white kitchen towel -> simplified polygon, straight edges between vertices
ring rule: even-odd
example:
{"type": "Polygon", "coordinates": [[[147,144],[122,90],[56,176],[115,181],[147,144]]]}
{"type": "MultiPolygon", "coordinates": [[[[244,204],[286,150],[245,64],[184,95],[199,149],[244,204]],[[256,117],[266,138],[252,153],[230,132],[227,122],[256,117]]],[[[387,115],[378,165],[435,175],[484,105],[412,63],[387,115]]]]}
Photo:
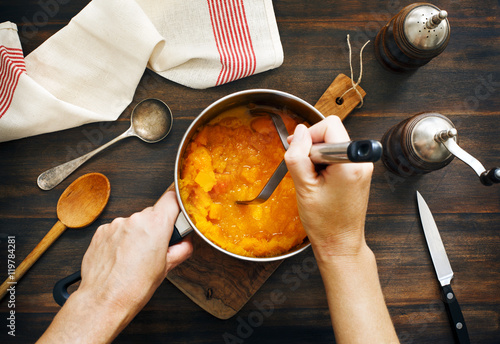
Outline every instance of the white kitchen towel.
{"type": "Polygon", "coordinates": [[[271,0],[93,0],[63,28],[23,59],[21,47],[15,24],[8,22],[0,24],[0,142],[69,128],[92,122],[115,120],[131,102],[137,86],[147,67],[168,79],[186,86],[201,89],[219,85],[280,66],[283,61],[283,52],[271,0]]]}

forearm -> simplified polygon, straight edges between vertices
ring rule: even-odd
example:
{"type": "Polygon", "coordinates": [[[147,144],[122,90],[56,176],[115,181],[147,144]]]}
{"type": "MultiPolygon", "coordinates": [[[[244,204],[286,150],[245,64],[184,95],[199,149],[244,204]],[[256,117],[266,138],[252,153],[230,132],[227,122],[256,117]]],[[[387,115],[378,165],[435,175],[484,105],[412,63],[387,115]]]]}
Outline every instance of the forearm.
{"type": "Polygon", "coordinates": [[[85,292],[79,291],[75,291],[58,313],[49,327],[37,343],[69,343],[73,344],[82,343],[110,343],[127,325],[137,313],[130,310],[123,309],[104,300],[97,303],[91,295],[85,295],[85,292]]]}
{"type": "Polygon", "coordinates": [[[385,303],[379,280],[375,258],[372,251],[364,244],[358,254],[350,256],[334,256],[323,254],[315,249],[315,253],[326,290],[332,323],[337,343],[399,343],[398,339],[385,303]]]}

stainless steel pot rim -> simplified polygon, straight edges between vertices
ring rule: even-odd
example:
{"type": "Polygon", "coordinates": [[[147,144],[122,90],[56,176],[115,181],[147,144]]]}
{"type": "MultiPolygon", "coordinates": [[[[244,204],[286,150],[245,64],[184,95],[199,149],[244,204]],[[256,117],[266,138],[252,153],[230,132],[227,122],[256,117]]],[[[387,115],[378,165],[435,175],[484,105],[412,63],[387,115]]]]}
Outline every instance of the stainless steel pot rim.
{"type": "Polygon", "coordinates": [[[222,248],[203,235],[197,228],[188,215],[180,196],[179,183],[178,184],[180,163],[183,153],[183,148],[189,135],[193,130],[210,110],[232,99],[247,95],[259,94],[270,95],[275,95],[290,99],[303,105],[313,112],[321,119],[325,118],[317,109],[305,101],[291,94],[281,91],[269,89],[250,89],[230,94],[212,103],[199,114],[193,121],[186,131],[182,139],[177,152],[175,163],[175,177],[174,175],[176,195],[182,213],[193,230],[207,243],[216,249],[228,255],[238,259],[256,262],[268,262],[286,259],[303,251],[309,247],[311,242],[307,239],[297,247],[286,253],[281,255],[268,257],[251,257],[239,255],[222,248]]]}

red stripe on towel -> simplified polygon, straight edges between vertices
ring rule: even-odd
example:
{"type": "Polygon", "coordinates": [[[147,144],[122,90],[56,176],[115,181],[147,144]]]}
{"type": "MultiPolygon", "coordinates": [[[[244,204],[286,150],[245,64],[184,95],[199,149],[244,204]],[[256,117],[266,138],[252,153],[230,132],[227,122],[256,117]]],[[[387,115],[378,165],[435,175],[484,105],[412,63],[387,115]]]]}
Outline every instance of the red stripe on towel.
{"type": "Polygon", "coordinates": [[[11,104],[15,89],[17,86],[19,78],[22,73],[26,73],[26,70],[23,53],[21,49],[8,48],[2,45],[0,48],[0,118],[4,115],[11,104]]]}
{"type": "Polygon", "coordinates": [[[249,69],[248,73],[243,76],[248,76],[255,73],[256,65],[256,57],[251,38],[247,19],[243,3],[243,0],[240,0],[240,6],[241,10],[237,13],[239,13],[242,27],[242,31],[244,39],[245,45],[247,49],[249,56],[250,63],[249,64],[249,69]]]}
{"type": "Polygon", "coordinates": [[[221,69],[216,84],[219,85],[251,75],[255,72],[256,66],[256,59],[249,28],[243,0],[207,0],[214,35],[221,65],[221,69]]]}

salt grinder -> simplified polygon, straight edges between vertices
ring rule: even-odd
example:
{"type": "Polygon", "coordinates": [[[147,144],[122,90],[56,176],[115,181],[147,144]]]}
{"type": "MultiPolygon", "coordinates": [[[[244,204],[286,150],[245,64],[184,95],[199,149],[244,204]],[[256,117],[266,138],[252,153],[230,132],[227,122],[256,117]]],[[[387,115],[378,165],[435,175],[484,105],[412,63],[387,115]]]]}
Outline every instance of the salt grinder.
{"type": "Polygon", "coordinates": [[[391,172],[404,177],[428,173],[446,166],[456,157],[463,161],[475,171],[484,185],[491,185],[495,183],[500,183],[500,168],[485,169],[481,163],[461,148],[458,144],[457,130],[451,121],[446,117],[437,113],[420,113],[401,122],[387,131],[382,138],[383,151],[382,160],[385,165],[391,172]]]}
{"type": "Polygon", "coordinates": [[[380,63],[385,67],[391,70],[399,72],[405,72],[413,70],[424,65],[444,51],[449,41],[450,33],[450,28],[447,16],[447,12],[429,3],[415,3],[404,8],[387,23],[380,31],[377,35],[374,43],[376,56],[380,63]]]}

